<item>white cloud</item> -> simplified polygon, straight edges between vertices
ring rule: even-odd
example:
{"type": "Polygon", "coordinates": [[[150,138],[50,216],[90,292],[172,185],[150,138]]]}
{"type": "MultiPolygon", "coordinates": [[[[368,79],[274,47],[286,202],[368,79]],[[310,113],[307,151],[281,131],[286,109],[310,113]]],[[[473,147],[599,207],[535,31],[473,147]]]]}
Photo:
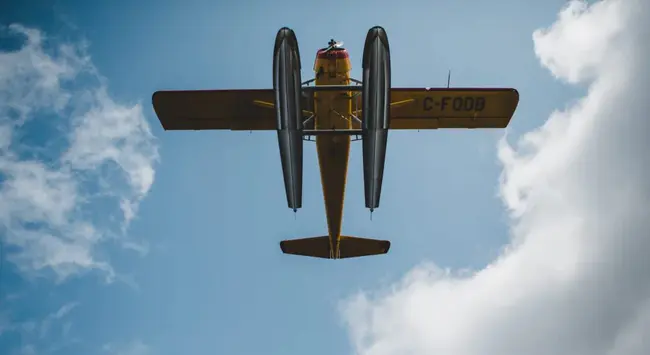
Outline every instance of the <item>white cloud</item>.
{"type": "Polygon", "coordinates": [[[70,313],[76,306],[77,308],[77,303],[67,303],[62,306],[55,312],[50,314],[41,321],[40,325],[39,334],[40,338],[46,337],[50,331],[53,322],[60,320],[70,313]]]}
{"type": "Polygon", "coordinates": [[[375,295],[362,293],[344,303],[343,312],[356,353],[366,355],[411,354],[496,355],[522,354],[629,355],[650,353],[650,244],[650,99],[650,70],[647,66],[650,50],[650,2],[643,0],[610,0],[589,5],[574,1],[569,3],[552,27],[534,32],[535,51],[541,63],[560,79],[588,85],[588,95],[567,110],[555,112],[541,128],[522,136],[515,149],[503,142],[498,153],[504,166],[501,188],[503,200],[512,217],[512,242],[500,257],[483,270],[462,276],[440,270],[431,265],[418,267],[392,288],[375,295]]]}
{"type": "MultiPolygon", "coordinates": [[[[147,193],[154,180],[154,165],[158,158],[157,146],[139,104],[123,105],[116,102],[108,95],[105,79],[99,76],[83,44],[64,44],[54,47],[41,31],[11,24],[6,30],[25,39],[23,46],[16,51],[0,52],[0,233],[5,243],[16,248],[8,257],[26,275],[33,276],[52,270],[59,281],[77,273],[92,269],[101,270],[111,279],[114,273],[109,261],[99,259],[95,250],[99,243],[122,237],[137,212],[138,204],[147,193]]],[[[137,245],[132,242],[121,240],[122,245],[137,245]]]]}
{"type": "Polygon", "coordinates": [[[4,328],[0,327],[0,337],[5,333],[16,333],[21,338],[20,347],[14,349],[2,348],[12,354],[45,354],[56,353],[58,350],[69,347],[79,341],[77,338],[70,336],[71,323],[67,319],[72,311],[77,307],[77,303],[67,303],[38,321],[33,319],[18,321],[13,321],[6,315],[0,318],[0,326],[4,325],[4,328]]]}

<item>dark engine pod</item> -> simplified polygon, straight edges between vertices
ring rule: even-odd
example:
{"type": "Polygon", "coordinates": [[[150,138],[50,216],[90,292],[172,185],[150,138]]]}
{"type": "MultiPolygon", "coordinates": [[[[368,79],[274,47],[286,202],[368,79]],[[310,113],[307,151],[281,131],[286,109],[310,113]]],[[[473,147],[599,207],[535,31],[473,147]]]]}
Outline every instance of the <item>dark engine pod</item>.
{"type": "Polygon", "coordinates": [[[389,124],[390,126],[390,90],[391,86],[390,59],[390,51],[386,32],[382,27],[376,26],[369,30],[365,41],[362,66],[363,70],[362,117],[363,153],[365,201],[367,208],[373,210],[379,206],[383,176],[389,124]]]}
{"type": "Polygon", "coordinates": [[[277,33],[274,47],[273,66],[273,85],[275,96],[275,106],[276,110],[278,139],[288,206],[295,211],[302,206],[303,149],[303,143],[302,138],[303,132],[301,101],[301,65],[298,44],[294,31],[284,26],[277,33]]]}

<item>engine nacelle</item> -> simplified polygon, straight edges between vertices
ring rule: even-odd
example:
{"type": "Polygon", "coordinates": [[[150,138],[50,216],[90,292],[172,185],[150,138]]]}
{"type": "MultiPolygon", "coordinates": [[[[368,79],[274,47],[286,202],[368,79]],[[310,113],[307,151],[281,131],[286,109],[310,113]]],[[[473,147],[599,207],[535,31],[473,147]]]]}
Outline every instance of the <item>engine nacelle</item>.
{"type": "Polygon", "coordinates": [[[362,126],[363,144],[364,184],[366,208],[373,210],[379,206],[383,176],[389,125],[390,125],[390,90],[391,86],[390,59],[390,54],[387,36],[383,28],[377,26],[370,29],[367,35],[364,47],[363,58],[362,126]]]}
{"type": "Polygon", "coordinates": [[[301,105],[301,65],[298,44],[294,31],[284,26],[278,31],[275,42],[273,61],[273,84],[275,95],[275,102],[279,147],[283,172],[288,207],[295,211],[302,206],[303,149],[303,121],[301,105]]]}

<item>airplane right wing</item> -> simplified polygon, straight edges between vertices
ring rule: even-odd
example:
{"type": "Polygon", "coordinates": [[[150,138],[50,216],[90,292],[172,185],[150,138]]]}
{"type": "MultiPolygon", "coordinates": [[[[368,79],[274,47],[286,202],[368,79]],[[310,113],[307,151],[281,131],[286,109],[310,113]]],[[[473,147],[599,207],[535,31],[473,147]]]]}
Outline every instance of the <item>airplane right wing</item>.
{"type": "Polygon", "coordinates": [[[514,89],[478,88],[391,88],[391,118],[390,129],[432,129],[455,128],[505,128],[511,119],[518,104],[519,98],[518,92],[514,89]]]}
{"type": "Polygon", "coordinates": [[[249,90],[198,90],[176,91],[158,91],[153,94],[152,100],[155,111],[162,125],[165,130],[275,130],[277,126],[276,119],[276,111],[274,107],[274,91],[270,89],[253,89],[249,90]]]}

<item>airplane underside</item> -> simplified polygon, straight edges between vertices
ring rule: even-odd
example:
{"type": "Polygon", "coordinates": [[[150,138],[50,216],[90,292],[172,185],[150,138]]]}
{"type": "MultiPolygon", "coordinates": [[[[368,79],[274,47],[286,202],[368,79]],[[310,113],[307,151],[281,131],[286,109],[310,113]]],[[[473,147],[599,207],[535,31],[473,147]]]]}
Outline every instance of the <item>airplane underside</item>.
{"type": "Polygon", "coordinates": [[[295,32],[287,27],[280,28],[276,36],[273,55],[273,89],[201,90],[171,90],[155,92],[152,97],[154,109],[165,130],[189,130],[276,131],[277,135],[287,204],[294,212],[302,207],[303,173],[303,144],[315,137],[317,147],[328,229],[326,236],[281,241],[280,245],[283,253],[323,258],[336,259],[388,253],[390,241],[344,236],[341,231],[350,142],[360,140],[362,144],[365,206],[372,211],[379,207],[381,194],[389,130],[506,128],[519,102],[519,93],[513,88],[449,88],[391,88],[390,48],[386,33],[382,27],[376,26],[369,29],[364,43],[362,63],[362,81],[349,77],[351,67],[348,53],[339,42],[331,40],[328,47],[318,50],[314,66],[315,78],[303,82],[301,78],[301,57],[295,32]]]}
{"type": "Polygon", "coordinates": [[[368,33],[363,54],[363,80],[361,86],[348,84],[350,79],[345,72],[342,79],[335,71],[316,73],[316,86],[303,86],[300,76],[301,65],[299,49],[294,32],[287,28],[281,28],[276,37],[273,60],[274,93],[280,154],[288,207],[295,211],[302,206],[303,147],[302,142],[316,136],[329,231],[327,236],[283,241],[281,247],[284,253],[335,259],[387,253],[391,242],[379,240],[345,236],[340,234],[349,149],[350,136],[360,137],[363,142],[363,160],[365,204],[372,211],[379,206],[389,125],[390,81],[390,59],[388,42],[384,29],[374,26],[368,33]],[[344,95],[351,92],[356,96],[361,90],[362,116],[360,129],[352,129],[350,125],[341,125],[341,120],[331,120],[331,111],[347,111],[341,104],[331,105],[336,96],[328,95],[327,91],[344,95]],[[315,112],[303,116],[302,95],[316,95],[319,91],[323,100],[331,99],[329,110],[322,118],[315,112]],[[331,76],[331,80],[318,80],[320,76],[331,76]],[[332,128],[323,128],[324,124],[330,124],[332,128]],[[333,140],[332,135],[341,137],[333,140]]]}

